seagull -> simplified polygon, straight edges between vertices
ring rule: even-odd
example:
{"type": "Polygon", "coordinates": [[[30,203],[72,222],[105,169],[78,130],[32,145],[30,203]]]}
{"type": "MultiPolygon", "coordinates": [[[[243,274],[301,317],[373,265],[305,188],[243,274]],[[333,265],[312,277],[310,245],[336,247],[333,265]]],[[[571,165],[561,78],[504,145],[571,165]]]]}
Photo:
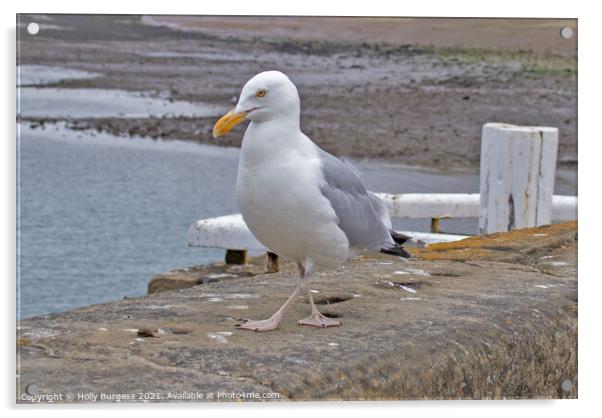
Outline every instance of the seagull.
{"type": "MultiPolygon", "coordinates": [[[[411,257],[401,245],[411,237],[392,231],[390,218],[382,200],[365,189],[359,170],[346,160],[339,159],[318,147],[300,128],[300,100],[297,88],[284,73],[277,71],[265,71],[251,78],[243,87],[236,107],[216,122],[212,133],[215,138],[225,135],[235,126],[246,120],[250,121],[243,138],[235,190],[237,202],[244,221],[255,237],[271,252],[296,261],[300,277],[299,283],[286,301],[270,318],[263,320],[247,320],[237,325],[240,330],[269,331],[277,328],[290,305],[307,286],[314,268],[335,268],[360,251],[377,251],[404,258],[411,257]]],[[[300,326],[329,327],[341,326],[341,322],[327,317],[320,313],[313,300],[312,292],[308,291],[312,311],[310,316],[297,322],[300,326]]]]}

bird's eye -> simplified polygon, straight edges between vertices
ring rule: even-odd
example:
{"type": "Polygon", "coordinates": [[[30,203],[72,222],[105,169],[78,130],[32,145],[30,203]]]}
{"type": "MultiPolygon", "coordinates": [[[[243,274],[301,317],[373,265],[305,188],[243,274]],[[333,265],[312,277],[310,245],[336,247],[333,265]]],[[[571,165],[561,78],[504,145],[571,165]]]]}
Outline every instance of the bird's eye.
{"type": "Polygon", "coordinates": [[[256,94],[257,97],[262,97],[266,96],[267,92],[265,89],[261,89],[257,91],[256,94]]]}

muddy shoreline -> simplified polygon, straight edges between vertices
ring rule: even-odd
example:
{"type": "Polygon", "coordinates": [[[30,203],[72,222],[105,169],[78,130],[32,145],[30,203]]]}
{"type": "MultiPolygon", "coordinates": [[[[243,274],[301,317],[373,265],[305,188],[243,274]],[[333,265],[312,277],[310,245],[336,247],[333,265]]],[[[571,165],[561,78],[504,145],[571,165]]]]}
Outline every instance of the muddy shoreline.
{"type": "MultiPolygon", "coordinates": [[[[481,125],[493,121],[527,125],[548,125],[560,128],[559,162],[563,165],[575,165],[577,161],[577,75],[576,60],[566,54],[566,47],[559,52],[483,48],[416,45],[375,41],[341,40],[332,36],[319,40],[299,36],[283,37],[280,32],[263,37],[257,36],[257,27],[241,28],[229,35],[223,31],[190,29],[147,24],[140,16],[22,16],[19,31],[20,45],[17,63],[54,66],[100,73],[100,77],[51,83],[47,87],[118,89],[148,93],[174,100],[182,100],[228,106],[234,103],[242,84],[255,73],[269,69],[278,69],[287,73],[298,86],[302,101],[302,129],[321,146],[332,153],[349,157],[376,159],[406,164],[446,168],[469,168],[478,166],[481,125]],[[27,35],[23,26],[32,20],[45,21],[36,37],[27,35]]],[[[244,127],[239,127],[224,140],[213,140],[210,130],[216,118],[159,117],[155,118],[88,118],[69,122],[73,129],[93,129],[123,136],[138,135],[164,139],[180,139],[225,146],[239,146],[244,127]]],[[[41,126],[55,120],[30,118],[24,121],[41,126]]]]}

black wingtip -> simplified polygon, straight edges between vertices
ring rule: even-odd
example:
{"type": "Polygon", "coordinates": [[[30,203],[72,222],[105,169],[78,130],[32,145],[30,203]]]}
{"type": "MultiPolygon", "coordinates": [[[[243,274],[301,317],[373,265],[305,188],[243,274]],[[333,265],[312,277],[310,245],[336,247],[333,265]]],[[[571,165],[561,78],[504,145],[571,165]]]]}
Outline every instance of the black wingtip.
{"type": "Polygon", "coordinates": [[[382,248],[381,247],[380,252],[386,254],[397,256],[404,258],[412,258],[412,255],[408,252],[403,247],[399,246],[390,246],[392,247],[382,248]]]}
{"type": "Polygon", "coordinates": [[[389,230],[389,232],[392,238],[396,244],[400,246],[406,242],[407,241],[411,239],[411,237],[393,230],[389,230]]]}

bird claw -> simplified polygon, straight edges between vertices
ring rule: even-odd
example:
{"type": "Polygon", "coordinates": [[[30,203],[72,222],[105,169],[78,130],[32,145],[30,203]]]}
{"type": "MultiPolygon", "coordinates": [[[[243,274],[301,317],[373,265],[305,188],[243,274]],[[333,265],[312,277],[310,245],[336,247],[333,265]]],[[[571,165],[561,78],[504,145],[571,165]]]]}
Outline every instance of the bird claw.
{"type": "Polygon", "coordinates": [[[274,330],[278,327],[279,321],[271,318],[264,320],[244,320],[244,322],[234,326],[239,329],[260,332],[262,332],[274,330]]]}
{"type": "Polygon", "coordinates": [[[329,318],[318,312],[312,314],[308,317],[297,322],[298,326],[312,326],[322,328],[340,326],[342,325],[342,322],[329,318]]]}

